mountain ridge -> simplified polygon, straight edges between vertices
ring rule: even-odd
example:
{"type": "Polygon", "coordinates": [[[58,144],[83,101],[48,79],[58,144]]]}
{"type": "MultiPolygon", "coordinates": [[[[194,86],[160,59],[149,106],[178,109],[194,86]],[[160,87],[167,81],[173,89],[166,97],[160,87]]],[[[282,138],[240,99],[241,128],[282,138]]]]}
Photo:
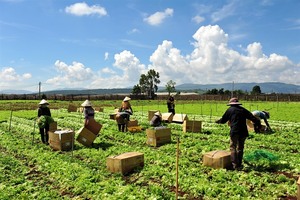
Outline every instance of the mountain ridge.
{"type": "MultiPolygon", "coordinates": [[[[248,92],[251,92],[254,86],[258,85],[261,89],[262,93],[271,93],[294,94],[300,94],[300,85],[289,84],[280,82],[268,82],[258,83],[254,82],[248,83],[237,83],[231,82],[233,83],[211,84],[202,84],[186,83],[175,86],[176,91],[185,92],[204,92],[208,90],[215,89],[222,89],[231,91],[232,90],[240,90],[248,92]]],[[[67,88],[48,91],[42,91],[43,94],[70,95],[91,94],[89,95],[105,94],[109,95],[114,94],[128,94],[132,92],[132,88],[126,88],[96,89],[69,89],[67,88]]],[[[0,93],[3,94],[37,94],[37,92],[28,91],[24,90],[1,90],[0,93]]],[[[160,87],[159,85],[158,92],[161,92],[165,91],[165,87],[160,87]]]]}

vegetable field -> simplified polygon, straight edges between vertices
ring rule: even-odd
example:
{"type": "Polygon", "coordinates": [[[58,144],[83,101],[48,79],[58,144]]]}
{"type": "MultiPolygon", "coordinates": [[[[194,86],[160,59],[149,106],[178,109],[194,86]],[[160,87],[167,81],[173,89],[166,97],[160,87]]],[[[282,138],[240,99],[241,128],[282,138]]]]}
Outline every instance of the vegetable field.
{"type": "MultiPolygon", "coordinates": [[[[176,101],[176,113],[186,114],[190,120],[202,120],[202,131],[198,133],[183,133],[182,124],[174,123],[164,124],[172,130],[172,142],[158,147],[152,147],[146,144],[146,135],[145,130],[149,127],[148,110],[159,110],[163,113],[167,111],[166,103],[162,101],[131,101],[134,112],[130,119],[137,119],[143,130],[137,133],[119,132],[115,121],[108,117],[121,102],[115,101],[98,101],[92,102],[94,106],[103,108],[103,112],[96,112],[95,119],[103,126],[92,147],[86,147],[75,141],[73,151],[54,151],[48,146],[41,143],[38,129],[35,123],[37,112],[36,108],[39,101],[0,101],[0,199],[129,199],[176,199],[176,163],[177,141],[179,141],[178,177],[178,199],[296,199],[297,187],[296,181],[300,175],[300,102],[242,102],[244,107],[250,110],[268,110],[271,115],[269,122],[275,133],[259,134],[251,132],[245,144],[245,156],[257,150],[265,150],[279,158],[275,161],[261,160],[257,162],[245,163],[242,171],[232,171],[224,169],[213,169],[202,164],[202,157],[204,153],[215,150],[229,150],[229,126],[213,123],[216,119],[220,118],[227,108],[226,102],[194,101],[176,101]],[[124,175],[109,172],[106,167],[106,157],[134,151],[144,153],[144,168],[138,168],[132,173],[124,175]]],[[[83,115],[79,112],[67,112],[68,102],[53,101],[49,100],[52,116],[57,123],[59,129],[73,129],[76,133],[83,125],[83,115]]],[[[78,106],[83,102],[71,102],[78,106]]]]}

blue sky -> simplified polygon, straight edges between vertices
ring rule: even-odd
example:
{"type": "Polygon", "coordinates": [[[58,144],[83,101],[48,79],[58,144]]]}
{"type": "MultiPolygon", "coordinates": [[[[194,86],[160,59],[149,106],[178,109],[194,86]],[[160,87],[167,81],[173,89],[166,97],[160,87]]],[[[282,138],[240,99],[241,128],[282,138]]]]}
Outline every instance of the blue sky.
{"type": "Polygon", "coordinates": [[[160,74],[161,86],[165,86],[166,82],[173,80],[178,85],[184,83],[210,84],[232,82],[240,83],[247,82],[282,82],[300,85],[300,0],[294,0],[150,0],[89,0],[85,1],[61,0],[0,0],[0,91],[8,89],[38,91],[38,82],[41,82],[43,91],[65,88],[117,88],[132,87],[139,82],[140,75],[145,73],[150,69],[154,69],[160,74]]]}

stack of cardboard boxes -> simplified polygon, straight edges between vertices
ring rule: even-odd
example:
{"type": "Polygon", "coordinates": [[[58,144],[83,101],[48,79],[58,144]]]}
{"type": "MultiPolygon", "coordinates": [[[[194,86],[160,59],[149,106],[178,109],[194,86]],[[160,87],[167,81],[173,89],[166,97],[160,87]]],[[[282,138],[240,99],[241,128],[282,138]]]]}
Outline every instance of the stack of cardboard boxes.
{"type": "Polygon", "coordinates": [[[130,120],[129,122],[128,120],[127,127],[128,131],[131,132],[140,132],[142,130],[141,126],[138,125],[138,120],[130,120]]]}
{"type": "Polygon", "coordinates": [[[94,141],[98,135],[102,127],[102,125],[94,120],[89,120],[89,122],[87,126],[86,127],[82,127],[78,132],[79,136],[78,134],[77,141],[80,143],[86,146],[91,146],[94,141]]]}
{"type": "Polygon", "coordinates": [[[164,144],[172,142],[171,141],[171,129],[166,127],[156,127],[154,128],[150,128],[146,130],[147,137],[147,141],[146,142],[148,145],[155,146],[155,147],[160,146],[164,144]]]}

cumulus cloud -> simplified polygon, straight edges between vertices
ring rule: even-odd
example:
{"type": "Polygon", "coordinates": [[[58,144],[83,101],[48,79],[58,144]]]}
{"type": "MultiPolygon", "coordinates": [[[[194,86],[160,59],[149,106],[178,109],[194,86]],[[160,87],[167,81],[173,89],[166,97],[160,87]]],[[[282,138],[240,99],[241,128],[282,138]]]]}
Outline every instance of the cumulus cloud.
{"type": "Polygon", "coordinates": [[[77,16],[92,15],[106,16],[107,14],[107,12],[105,8],[98,5],[89,6],[89,5],[84,2],[80,3],[76,3],[66,7],[65,10],[66,13],[72,14],[77,16]]]}
{"type": "Polygon", "coordinates": [[[160,72],[161,78],[161,83],[164,84],[171,79],[178,84],[187,83],[193,83],[204,84],[232,82],[267,82],[282,81],[286,82],[296,84],[300,83],[297,77],[299,74],[299,65],[295,64],[289,60],[286,56],[282,56],[275,53],[269,55],[265,55],[261,44],[257,42],[248,45],[243,54],[228,47],[228,40],[229,36],[217,25],[210,25],[200,27],[193,36],[195,42],[193,43],[194,49],[189,55],[182,55],[178,49],[174,47],[171,41],[163,41],[162,43],[150,57],[151,67],[160,72]]]}
{"type": "Polygon", "coordinates": [[[157,12],[153,14],[146,18],[144,18],[144,21],[151,25],[154,25],[155,26],[160,24],[163,23],[164,20],[168,17],[172,17],[173,15],[173,9],[169,8],[168,8],[163,12],[157,12]]]}
{"type": "Polygon", "coordinates": [[[104,56],[104,60],[108,60],[109,57],[109,53],[107,52],[105,52],[104,56]]]}
{"type": "Polygon", "coordinates": [[[139,83],[140,75],[147,73],[148,69],[153,69],[160,73],[161,86],[163,86],[170,80],[175,81],[177,85],[185,83],[208,84],[235,82],[282,82],[296,84],[300,85],[299,78],[300,64],[296,64],[289,60],[288,57],[273,53],[266,55],[263,51],[263,45],[257,41],[249,44],[241,51],[237,51],[229,47],[228,43],[230,36],[222,29],[217,25],[201,26],[193,35],[192,51],[184,55],[180,50],[174,46],[172,41],[165,40],[160,44],[149,58],[149,64],[145,65],[131,52],[126,50],[114,55],[114,61],[113,66],[104,68],[97,71],[93,71],[82,63],[74,62],[70,65],[60,61],[55,61],[55,66],[59,75],[47,81],[48,83],[66,85],[70,87],[101,88],[118,88],[131,87],[139,83]]]}
{"type": "Polygon", "coordinates": [[[53,84],[57,86],[61,86],[76,87],[85,87],[87,83],[89,83],[94,77],[95,76],[93,72],[90,68],[85,67],[82,63],[77,62],[73,62],[72,65],[68,65],[65,63],[61,61],[57,60],[55,63],[55,68],[59,75],[53,78],[47,80],[46,83],[53,84]]]}
{"type": "Polygon", "coordinates": [[[14,68],[10,67],[5,67],[4,69],[3,67],[0,73],[0,80],[4,82],[4,81],[7,82],[18,82],[28,79],[29,79],[33,76],[29,73],[19,74],[18,75],[14,68]]]}

